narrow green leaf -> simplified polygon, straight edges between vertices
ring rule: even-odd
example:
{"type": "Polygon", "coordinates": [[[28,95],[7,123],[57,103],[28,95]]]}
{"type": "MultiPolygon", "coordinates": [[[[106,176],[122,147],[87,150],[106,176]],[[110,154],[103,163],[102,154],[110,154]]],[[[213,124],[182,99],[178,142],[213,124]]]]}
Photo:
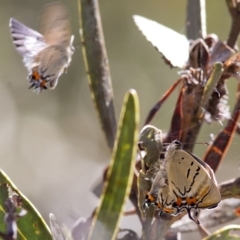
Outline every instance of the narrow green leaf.
{"type": "Polygon", "coordinates": [[[8,193],[8,189],[6,184],[5,181],[1,181],[0,179],[0,230],[1,232],[5,232],[6,230],[6,225],[4,220],[5,212],[5,202],[9,195],[8,193]]]}
{"type": "Polygon", "coordinates": [[[235,240],[240,239],[240,235],[232,233],[232,231],[240,231],[240,225],[231,225],[224,227],[214,232],[214,233],[207,237],[202,240],[235,240]]]}
{"type": "Polygon", "coordinates": [[[223,64],[219,62],[215,62],[213,66],[213,70],[210,77],[209,78],[205,87],[204,88],[203,96],[202,97],[201,101],[199,105],[199,109],[197,114],[198,118],[196,119],[202,119],[204,115],[203,109],[207,108],[206,107],[207,102],[208,104],[209,99],[218,83],[223,71],[223,64]]]}
{"type": "Polygon", "coordinates": [[[2,170],[0,170],[0,220],[0,230],[1,232],[5,232],[6,227],[3,218],[5,211],[4,203],[8,197],[8,188],[9,188],[20,196],[22,201],[22,208],[26,210],[27,214],[19,219],[17,222],[18,232],[18,240],[23,239],[40,240],[44,239],[45,240],[52,240],[52,237],[49,229],[47,225],[40,214],[35,208],[32,204],[16,187],[2,170]]]}
{"type": "Polygon", "coordinates": [[[212,94],[217,84],[218,83],[223,71],[223,64],[220,62],[216,62],[214,65],[213,70],[210,77],[207,82],[205,88],[204,86],[204,90],[202,98],[199,106],[200,106],[197,114],[198,118],[199,119],[203,118],[204,114],[203,113],[203,109],[205,109],[210,97],[212,94]]]}
{"type": "Polygon", "coordinates": [[[93,220],[93,224],[89,236],[89,240],[115,240],[118,231],[120,218],[123,214],[124,206],[130,192],[134,171],[134,165],[136,158],[138,135],[139,113],[139,103],[137,94],[135,90],[130,90],[125,96],[120,118],[117,135],[114,147],[111,161],[109,167],[103,193],[100,199],[100,203],[93,220]]]}
{"type": "Polygon", "coordinates": [[[105,45],[104,37],[102,28],[101,19],[98,2],[97,0],[79,0],[80,29],[80,35],[82,43],[82,48],[86,71],[93,101],[95,107],[100,121],[101,126],[103,130],[109,146],[112,150],[113,146],[116,132],[116,124],[117,126],[113,98],[113,93],[110,72],[107,53],[105,45]]]}

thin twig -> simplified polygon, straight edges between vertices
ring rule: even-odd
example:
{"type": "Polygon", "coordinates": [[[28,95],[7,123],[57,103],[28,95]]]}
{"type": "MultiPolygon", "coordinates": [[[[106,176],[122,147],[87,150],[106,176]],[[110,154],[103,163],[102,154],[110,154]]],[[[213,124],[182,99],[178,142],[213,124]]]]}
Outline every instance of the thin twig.
{"type": "Polygon", "coordinates": [[[219,186],[222,198],[222,199],[231,198],[240,198],[240,176],[239,178],[233,179],[230,180],[222,183],[219,186]]]}

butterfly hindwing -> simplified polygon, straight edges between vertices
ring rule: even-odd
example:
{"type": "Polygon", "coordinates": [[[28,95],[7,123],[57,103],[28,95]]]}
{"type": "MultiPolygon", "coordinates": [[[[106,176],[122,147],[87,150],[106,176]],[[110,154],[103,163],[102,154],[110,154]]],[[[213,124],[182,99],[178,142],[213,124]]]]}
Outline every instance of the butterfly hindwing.
{"type": "Polygon", "coordinates": [[[172,150],[169,146],[169,151],[166,155],[165,163],[167,168],[168,180],[169,184],[170,194],[180,198],[183,200],[182,206],[186,205],[187,207],[204,208],[209,208],[214,207],[220,202],[221,198],[220,193],[218,189],[214,175],[212,171],[208,165],[194,155],[184,150],[180,149],[175,149],[173,145],[172,150]]]}

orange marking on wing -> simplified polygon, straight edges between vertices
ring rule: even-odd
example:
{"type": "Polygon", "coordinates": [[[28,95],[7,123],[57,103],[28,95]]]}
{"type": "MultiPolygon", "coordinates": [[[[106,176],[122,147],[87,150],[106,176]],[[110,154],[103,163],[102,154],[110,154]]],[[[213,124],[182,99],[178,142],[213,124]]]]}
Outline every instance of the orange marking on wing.
{"type": "Polygon", "coordinates": [[[38,81],[42,78],[41,77],[37,71],[33,71],[32,73],[32,77],[34,80],[38,81]]]}
{"type": "Polygon", "coordinates": [[[146,197],[149,201],[154,202],[156,200],[155,197],[154,197],[151,195],[147,195],[147,197],[146,197]]]}
{"type": "Polygon", "coordinates": [[[182,199],[179,197],[178,196],[176,203],[177,206],[181,206],[182,204],[182,199]]]}
{"type": "Polygon", "coordinates": [[[173,209],[169,208],[163,208],[163,211],[170,214],[173,212],[173,209]]]}
{"type": "Polygon", "coordinates": [[[193,205],[194,204],[195,206],[197,199],[196,201],[196,197],[191,197],[193,198],[187,198],[186,201],[188,205],[193,205]]]}
{"type": "Polygon", "coordinates": [[[45,87],[47,82],[47,81],[43,79],[41,83],[40,84],[41,87],[45,87]]]}
{"type": "Polygon", "coordinates": [[[156,202],[156,207],[160,209],[164,208],[163,207],[163,206],[159,201],[157,204],[156,202]]]}
{"type": "Polygon", "coordinates": [[[217,153],[217,154],[222,155],[223,153],[218,147],[214,147],[211,149],[217,153]]]}

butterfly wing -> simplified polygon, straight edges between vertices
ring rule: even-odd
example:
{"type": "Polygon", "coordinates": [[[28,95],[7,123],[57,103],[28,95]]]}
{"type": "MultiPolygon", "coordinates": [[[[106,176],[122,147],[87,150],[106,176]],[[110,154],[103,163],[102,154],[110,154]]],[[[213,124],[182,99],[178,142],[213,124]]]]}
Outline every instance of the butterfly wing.
{"type": "Polygon", "coordinates": [[[65,6],[61,3],[52,3],[45,6],[39,20],[39,27],[40,31],[43,35],[45,40],[48,45],[61,45],[67,47],[70,43],[71,34],[70,33],[70,26],[69,15],[67,10],[65,6]]]}
{"type": "Polygon", "coordinates": [[[177,214],[177,209],[173,207],[174,201],[175,203],[177,199],[176,197],[169,194],[170,191],[169,186],[165,186],[165,187],[160,189],[158,193],[157,206],[161,211],[169,214],[173,214],[173,215],[177,214]]]}
{"type": "Polygon", "coordinates": [[[32,87],[35,87],[35,89],[40,89],[40,90],[49,88],[54,89],[58,82],[58,80],[61,75],[67,68],[69,66],[74,49],[72,45],[73,40],[73,36],[70,35],[70,27],[69,16],[66,7],[61,3],[53,3],[46,6],[45,7],[40,18],[40,30],[43,34],[45,40],[49,47],[48,47],[39,53],[35,60],[38,64],[37,63],[37,68],[32,71],[38,72],[37,76],[40,76],[40,81],[34,78],[34,74],[32,74],[30,82],[32,83],[32,87]]]}
{"type": "Polygon", "coordinates": [[[173,157],[168,164],[168,170],[167,168],[170,192],[179,197],[185,200],[186,198],[186,204],[190,206],[194,206],[195,205],[200,208],[208,208],[216,206],[221,200],[220,193],[217,187],[215,178],[212,172],[210,175],[210,167],[194,155],[184,150],[178,149],[175,153],[173,157]]]}
{"type": "Polygon", "coordinates": [[[170,62],[172,66],[182,68],[186,65],[189,55],[189,43],[187,39],[184,35],[180,34],[175,31],[147,18],[140,16],[135,15],[133,18],[136,24],[140,30],[147,39],[147,40],[151,42],[153,46],[157,48],[159,52],[161,52],[166,59],[170,62]]]}
{"type": "Polygon", "coordinates": [[[68,57],[66,52],[66,48],[62,46],[56,45],[55,46],[51,46],[46,48],[42,51],[39,54],[36,58],[35,61],[38,65],[32,69],[33,74],[31,75],[32,81],[29,81],[34,85],[31,87],[35,87],[36,90],[40,87],[48,88],[53,89],[55,88],[58,82],[58,79],[60,76],[68,66],[69,65],[68,61],[68,57]],[[34,78],[35,74],[40,77],[38,78],[40,79],[34,78]]]}
{"type": "Polygon", "coordinates": [[[217,205],[221,200],[221,195],[219,189],[217,185],[217,181],[216,181],[214,173],[210,166],[204,162],[196,156],[190,153],[188,154],[192,155],[195,159],[195,160],[199,162],[209,174],[211,181],[208,181],[209,185],[211,186],[211,190],[208,195],[207,194],[203,201],[198,203],[198,207],[201,208],[209,208],[217,206],[217,205]]]}
{"type": "Polygon", "coordinates": [[[13,41],[14,44],[17,51],[25,58],[32,58],[35,56],[43,49],[47,46],[42,35],[39,33],[26,26],[17,20],[13,18],[11,18],[9,24],[13,41]]]}

